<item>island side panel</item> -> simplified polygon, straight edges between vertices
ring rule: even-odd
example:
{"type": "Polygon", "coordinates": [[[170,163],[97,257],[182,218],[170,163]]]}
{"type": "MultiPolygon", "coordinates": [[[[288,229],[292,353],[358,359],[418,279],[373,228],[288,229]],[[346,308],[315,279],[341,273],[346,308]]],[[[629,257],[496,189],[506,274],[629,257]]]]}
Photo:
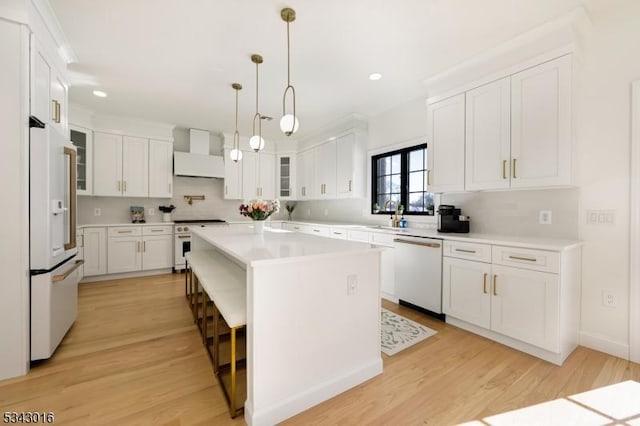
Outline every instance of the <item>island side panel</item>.
{"type": "Polygon", "coordinates": [[[247,268],[248,335],[247,340],[248,378],[248,395],[244,414],[248,424],[257,426],[277,423],[382,373],[380,334],[380,251],[349,254],[303,258],[284,264],[264,264],[247,268]],[[356,279],[355,290],[349,294],[348,279],[356,279]]]}

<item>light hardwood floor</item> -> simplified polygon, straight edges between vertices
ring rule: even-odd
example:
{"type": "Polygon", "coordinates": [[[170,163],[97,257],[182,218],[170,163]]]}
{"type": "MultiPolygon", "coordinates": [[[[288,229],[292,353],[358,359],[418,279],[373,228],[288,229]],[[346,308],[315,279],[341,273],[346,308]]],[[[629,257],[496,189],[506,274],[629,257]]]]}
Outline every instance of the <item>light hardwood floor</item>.
{"type": "MultiPolygon", "coordinates": [[[[78,319],[52,358],[33,367],[28,376],[0,382],[0,406],[3,411],[53,411],[56,417],[56,424],[75,425],[244,425],[243,418],[230,419],[224,398],[194,324],[184,296],[184,273],[80,285],[78,319]]],[[[578,348],[561,368],[386,301],[382,305],[436,330],[438,334],[392,357],[383,356],[385,370],[383,374],[285,422],[292,425],[327,424],[451,425],[561,397],[629,379],[640,381],[640,365],[584,348],[578,348]]]]}

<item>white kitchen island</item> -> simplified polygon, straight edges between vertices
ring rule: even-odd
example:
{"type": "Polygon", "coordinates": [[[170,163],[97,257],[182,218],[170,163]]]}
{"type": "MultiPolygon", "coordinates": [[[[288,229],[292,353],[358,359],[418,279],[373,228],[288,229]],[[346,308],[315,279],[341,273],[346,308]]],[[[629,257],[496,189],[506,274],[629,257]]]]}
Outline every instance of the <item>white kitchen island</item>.
{"type": "Polygon", "coordinates": [[[263,235],[254,234],[251,227],[243,228],[200,228],[193,232],[192,251],[216,250],[246,270],[247,302],[247,399],[245,403],[245,420],[250,425],[273,425],[382,373],[382,361],[380,347],[380,266],[381,248],[372,248],[369,244],[305,235],[287,231],[266,229],[263,235]]]}

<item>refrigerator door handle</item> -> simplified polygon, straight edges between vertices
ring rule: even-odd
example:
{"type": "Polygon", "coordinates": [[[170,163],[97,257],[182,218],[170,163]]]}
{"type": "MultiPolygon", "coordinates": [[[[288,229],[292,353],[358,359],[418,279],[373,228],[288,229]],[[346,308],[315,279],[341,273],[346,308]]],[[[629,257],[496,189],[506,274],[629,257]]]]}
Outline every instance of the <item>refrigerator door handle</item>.
{"type": "Polygon", "coordinates": [[[64,249],[67,250],[77,247],[76,228],[76,180],[77,158],[77,153],[75,149],[70,147],[64,147],[64,154],[69,156],[68,166],[69,164],[68,177],[69,175],[68,185],[68,202],[69,226],[68,232],[69,238],[69,242],[64,244],[64,249]]]}
{"type": "Polygon", "coordinates": [[[55,275],[52,278],[52,282],[54,283],[58,282],[63,281],[71,274],[84,264],[84,260],[76,260],[73,266],[63,273],[65,274],[55,275]]]}

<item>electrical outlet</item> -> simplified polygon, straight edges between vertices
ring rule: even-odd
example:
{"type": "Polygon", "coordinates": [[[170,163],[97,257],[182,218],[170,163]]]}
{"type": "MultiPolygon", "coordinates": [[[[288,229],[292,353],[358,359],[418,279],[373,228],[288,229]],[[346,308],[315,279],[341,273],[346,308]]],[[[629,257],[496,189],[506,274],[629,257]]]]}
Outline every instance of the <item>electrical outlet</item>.
{"type": "Polygon", "coordinates": [[[606,289],[602,291],[602,300],[603,306],[614,308],[617,307],[617,299],[613,290],[609,289],[606,289]]]}
{"type": "Polygon", "coordinates": [[[587,225],[610,226],[615,226],[615,210],[586,210],[587,225]]]}
{"type": "Polygon", "coordinates": [[[548,225],[552,224],[552,212],[549,210],[541,210],[539,213],[539,223],[542,224],[548,225]]]}
{"type": "Polygon", "coordinates": [[[357,275],[348,275],[347,278],[347,294],[349,295],[353,295],[357,293],[358,286],[358,282],[357,275]]]}
{"type": "Polygon", "coordinates": [[[99,208],[94,208],[94,216],[101,216],[101,209],[99,208]]]}
{"type": "Polygon", "coordinates": [[[148,215],[150,216],[154,216],[155,214],[155,209],[153,208],[149,208],[148,211],[148,215]]]}

